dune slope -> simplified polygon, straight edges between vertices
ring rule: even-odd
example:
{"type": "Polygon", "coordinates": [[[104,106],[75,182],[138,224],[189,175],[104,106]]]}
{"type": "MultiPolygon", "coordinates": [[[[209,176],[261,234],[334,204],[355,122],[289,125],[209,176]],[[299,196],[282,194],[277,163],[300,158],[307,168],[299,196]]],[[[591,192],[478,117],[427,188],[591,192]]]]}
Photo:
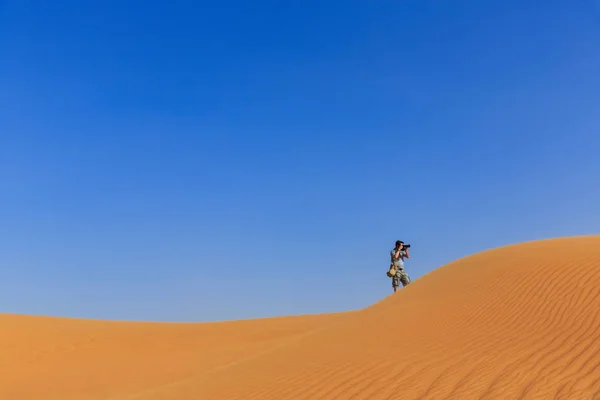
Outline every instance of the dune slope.
{"type": "Polygon", "coordinates": [[[498,248],[455,261],[414,282],[410,286],[361,311],[341,314],[207,324],[142,324],[9,316],[0,317],[0,339],[6,351],[0,361],[0,398],[21,399],[105,399],[109,400],[258,399],[554,399],[600,399],[600,235],[538,241],[498,248]]]}
{"type": "Polygon", "coordinates": [[[133,393],[142,393],[147,389],[198,376],[241,362],[298,339],[307,333],[327,326],[338,318],[340,314],[302,316],[213,323],[147,323],[86,320],[1,314],[0,319],[0,344],[2,348],[0,359],[0,399],[20,400],[83,399],[105,399],[116,398],[133,393]]]}

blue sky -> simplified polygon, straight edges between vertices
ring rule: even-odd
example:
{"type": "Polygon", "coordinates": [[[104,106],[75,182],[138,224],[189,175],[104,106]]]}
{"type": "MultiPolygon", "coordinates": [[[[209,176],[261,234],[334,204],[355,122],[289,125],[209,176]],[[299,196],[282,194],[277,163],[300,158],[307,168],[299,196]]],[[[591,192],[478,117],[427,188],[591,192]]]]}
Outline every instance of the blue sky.
{"type": "Polygon", "coordinates": [[[158,1],[4,1],[0,3],[0,299],[1,312],[133,320],[208,321],[349,310],[365,307],[392,293],[386,273],[389,252],[396,238],[414,244],[407,268],[413,280],[455,259],[496,246],[549,237],[599,233],[600,211],[600,2],[596,1],[345,1],[268,2],[231,0],[222,2],[158,1]]]}

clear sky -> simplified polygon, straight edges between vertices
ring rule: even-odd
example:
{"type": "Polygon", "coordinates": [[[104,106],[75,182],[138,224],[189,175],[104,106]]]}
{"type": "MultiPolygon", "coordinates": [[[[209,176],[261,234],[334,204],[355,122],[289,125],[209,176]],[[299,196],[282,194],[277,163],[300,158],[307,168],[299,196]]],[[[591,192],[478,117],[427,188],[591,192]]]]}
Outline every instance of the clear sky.
{"type": "Polygon", "coordinates": [[[0,2],[0,312],[97,318],[176,321],[208,321],[350,310],[367,306],[392,293],[391,280],[384,275],[395,239],[413,244],[406,267],[413,280],[453,260],[492,247],[548,237],[600,233],[600,2],[596,0],[500,1],[326,1],[278,2],[229,0],[220,2],[107,0],[102,2],[6,0],[0,2]]]}

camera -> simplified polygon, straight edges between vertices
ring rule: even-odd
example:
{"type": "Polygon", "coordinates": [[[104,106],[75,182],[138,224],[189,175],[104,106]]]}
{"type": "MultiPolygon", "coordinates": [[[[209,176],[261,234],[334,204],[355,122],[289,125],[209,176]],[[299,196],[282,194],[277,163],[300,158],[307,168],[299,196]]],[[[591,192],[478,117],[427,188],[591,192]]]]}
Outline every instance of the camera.
{"type": "Polygon", "coordinates": [[[405,248],[409,248],[412,246],[409,244],[404,244],[403,247],[405,248]]]}

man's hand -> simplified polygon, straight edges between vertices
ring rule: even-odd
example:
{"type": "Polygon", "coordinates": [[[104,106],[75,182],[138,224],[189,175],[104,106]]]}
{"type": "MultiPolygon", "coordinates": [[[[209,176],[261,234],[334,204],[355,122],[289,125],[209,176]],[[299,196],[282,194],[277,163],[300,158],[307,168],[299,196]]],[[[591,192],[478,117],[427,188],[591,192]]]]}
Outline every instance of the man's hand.
{"type": "Polygon", "coordinates": [[[409,252],[408,248],[405,248],[404,251],[406,252],[406,256],[404,257],[409,258],[410,258],[409,252]]]}

